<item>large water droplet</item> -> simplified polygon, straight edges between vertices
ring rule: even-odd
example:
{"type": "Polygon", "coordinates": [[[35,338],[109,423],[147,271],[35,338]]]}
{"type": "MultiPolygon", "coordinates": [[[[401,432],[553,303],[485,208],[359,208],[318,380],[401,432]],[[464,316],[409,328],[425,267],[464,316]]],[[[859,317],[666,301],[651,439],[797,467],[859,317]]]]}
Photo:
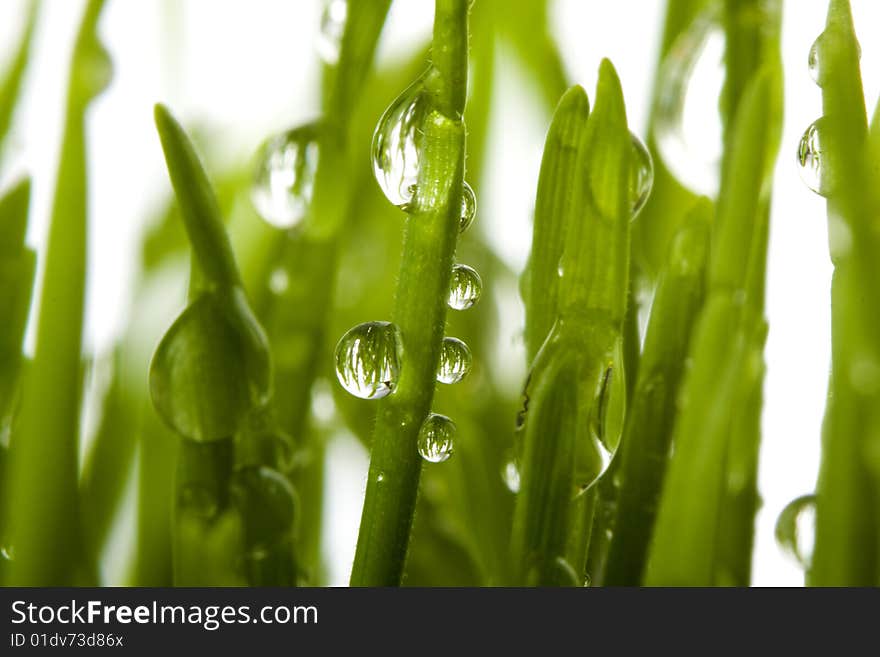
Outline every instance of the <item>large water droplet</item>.
{"type": "Polygon", "coordinates": [[[448,302],[449,307],[456,310],[465,310],[475,305],[480,299],[482,292],[482,281],[477,271],[466,265],[458,264],[453,267],[448,302]]]}
{"type": "Polygon", "coordinates": [[[291,229],[303,221],[311,202],[318,159],[318,125],[313,123],[292,129],[269,138],[258,150],[252,184],[251,197],[255,209],[264,220],[276,228],[291,229]]]}
{"type": "Polygon", "coordinates": [[[475,194],[468,183],[464,181],[462,195],[462,204],[460,222],[460,233],[465,232],[472,224],[476,215],[477,207],[475,194]]]}
{"type": "Polygon", "coordinates": [[[339,58],[342,39],[348,16],[348,0],[328,0],[325,4],[321,19],[320,29],[316,45],[316,49],[320,57],[326,64],[333,65],[337,63],[339,58]]]}
{"type": "Polygon", "coordinates": [[[358,325],[349,330],[340,340],[336,347],[335,354],[336,372],[338,380],[345,390],[357,397],[364,399],[379,399],[393,392],[396,386],[400,371],[402,356],[402,343],[397,326],[388,322],[366,322],[358,325]]]}
{"type": "Polygon", "coordinates": [[[632,161],[630,183],[629,188],[632,205],[632,213],[633,219],[644,206],[648,199],[653,185],[654,175],[653,160],[646,146],[636,135],[632,134],[632,161]]]}
{"type": "Polygon", "coordinates": [[[418,450],[423,459],[431,463],[441,463],[449,459],[453,452],[454,441],[456,426],[449,417],[431,412],[424,421],[419,431],[418,438],[418,450]]]}
{"type": "Polygon", "coordinates": [[[798,145],[797,158],[801,179],[815,193],[825,196],[829,193],[831,185],[830,176],[824,164],[823,144],[824,118],[819,118],[806,129],[798,145]]]}
{"type": "Polygon", "coordinates": [[[775,531],[776,539],[781,548],[794,557],[804,569],[810,569],[815,538],[815,522],[816,502],[815,495],[810,494],[798,497],[789,503],[781,512],[776,522],[775,531]]]}
{"type": "Polygon", "coordinates": [[[695,19],[688,29],[679,36],[670,49],[660,68],[658,86],[660,90],[654,124],[654,133],[658,151],[668,169],[682,184],[698,193],[716,195],[719,185],[719,171],[722,152],[723,128],[718,103],[722,95],[723,79],[724,34],[715,9],[709,9],[695,19]]]}
{"type": "Polygon", "coordinates": [[[462,380],[470,370],[472,362],[472,358],[470,350],[464,342],[456,338],[447,337],[442,340],[439,366],[436,379],[441,383],[448,384],[454,384],[462,380]]]}
{"type": "Polygon", "coordinates": [[[385,196],[394,205],[406,210],[413,198],[417,186],[420,163],[420,155],[418,142],[423,121],[430,107],[429,99],[425,91],[421,77],[394,100],[381,117],[374,133],[372,145],[372,160],[374,175],[385,196]]]}

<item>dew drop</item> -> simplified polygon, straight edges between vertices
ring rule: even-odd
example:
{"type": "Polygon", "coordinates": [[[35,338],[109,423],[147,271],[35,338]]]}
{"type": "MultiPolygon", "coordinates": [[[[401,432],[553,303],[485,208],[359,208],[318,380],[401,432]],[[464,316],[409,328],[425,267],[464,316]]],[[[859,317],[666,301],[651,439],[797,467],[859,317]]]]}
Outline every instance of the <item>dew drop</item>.
{"type": "Polygon", "coordinates": [[[519,492],[521,484],[521,479],[520,472],[515,460],[511,458],[504,463],[502,467],[501,476],[506,486],[511,492],[515,494],[519,492]]]}
{"type": "Polygon", "coordinates": [[[477,271],[466,265],[458,264],[453,266],[449,294],[447,303],[449,307],[455,310],[465,310],[470,308],[478,302],[482,293],[482,281],[477,271]]]}
{"type": "Polygon", "coordinates": [[[648,200],[653,185],[654,175],[653,161],[649,151],[642,141],[635,134],[631,134],[632,146],[632,163],[629,189],[632,206],[632,213],[633,219],[638,214],[648,200]]]}
{"type": "Polygon", "coordinates": [[[394,324],[387,322],[366,322],[358,325],[349,330],[338,342],[335,352],[335,361],[337,378],[344,389],[353,395],[362,399],[380,399],[393,392],[396,386],[400,371],[402,355],[402,344],[398,328],[394,324]]]}
{"type": "Polygon", "coordinates": [[[301,223],[306,215],[312,196],[318,159],[318,124],[312,123],[292,129],[269,138],[258,150],[251,191],[251,200],[258,214],[269,224],[280,229],[291,229],[301,223]]]}
{"type": "Polygon", "coordinates": [[[461,216],[460,221],[460,232],[464,233],[472,224],[476,215],[477,206],[475,193],[468,183],[463,183],[461,216]]]}
{"type": "Polygon", "coordinates": [[[789,503],[782,511],[777,520],[775,528],[775,536],[778,544],[784,551],[793,557],[805,569],[810,569],[815,538],[815,528],[816,500],[815,495],[810,494],[798,497],[789,503]]]}
{"type": "Polygon", "coordinates": [[[385,477],[384,473],[380,472],[376,477],[376,481],[379,483],[381,483],[384,481],[385,477]]]}
{"type": "Polygon", "coordinates": [[[15,561],[15,552],[14,547],[10,544],[2,544],[0,547],[0,558],[6,561],[15,561]]]}
{"type": "Polygon", "coordinates": [[[243,468],[234,474],[231,485],[233,499],[245,519],[249,544],[270,544],[293,529],[296,512],[296,496],[288,479],[278,471],[265,466],[243,468]]]}
{"type": "Polygon", "coordinates": [[[682,184],[698,193],[714,196],[718,191],[723,129],[718,103],[724,79],[724,34],[715,9],[711,8],[697,17],[686,31],[674,42],[660,68],[658,86],[660,93],[653,127],[658,151],[665,165],[682,184]]]}
{"type": "Polygon", "coordinates": [[[800,140],[797,151],[797,160],[799,167],[800,177],[810,190],[822,196],[827,196],[830,188],[830,177],[827,170],[823,169],[823,135],[825,122],[823,118],[819,118],[807,128],[800,140]]]}
{"type": "Polygon", "coordinates": [[[470,370],[472,362],[472,358],[470,350],[464,342],[456,338],[446,336],[442,341],[439,365],[437,375],[437,381],[446,384],[455,384],[462,380],[470,370]]]}
{"type": "Polygon", "coordinates": [[[335,65],[338,61],[340,53],[342,39],[348,16],[348,0],[328,0],[325,4],[321,18],[320,29],[316,45],[316,49],[321,59],[328,65],[335,65]]]}
{"type": "Polygon", "coordinates": [[[200,518],[207,519],[213,518],[219,511],[219,502],[215,493],[205,486],[200,484],[187,484],[180,490],[178,501],[181,510],[187,513],[200,518]]]}
{"type": "MultiPolygon", "coordinates": [[[[810,76],[815,83],[821,87],[825,85],[828,75],[827,71],[823,66],[823,57],[822,53],[826,46],[827,35],[823,32],[816,39],[811,46],[808,56],[808,69],[810,76]]],[[[856,43],[857,58],[861,58],[861,48],[860,44],[856,43]]]]}
{"type": "Polygon", "coordinates": [[[431,412],[424,421],[419,431],[417,444],[419,453],[423,459],[431,463],[442,463],[449,459],[453,453],[454,439],[456,431],[456,425],[449,417],[431,412]]]}
{"type": "Polygon", "coordinates": [[[372,161],[374,175],[383,193],[392,204],[406,211],[415,193],[420,165],[420,155],[418,144],[421,126],[430,106],[429,99],[424,89],[423,78],[419,78],[391,103],[380,119],[373,136],[372,149],[372,161]]]}
{"type": "Polygon", "coordinates": [[[276,295],[281,295],[285,293],[289,286],[289,276],[287,272],[284,268],[279,267],[272,272],[269,279],[269,287],[271,292],[276,295]]]}

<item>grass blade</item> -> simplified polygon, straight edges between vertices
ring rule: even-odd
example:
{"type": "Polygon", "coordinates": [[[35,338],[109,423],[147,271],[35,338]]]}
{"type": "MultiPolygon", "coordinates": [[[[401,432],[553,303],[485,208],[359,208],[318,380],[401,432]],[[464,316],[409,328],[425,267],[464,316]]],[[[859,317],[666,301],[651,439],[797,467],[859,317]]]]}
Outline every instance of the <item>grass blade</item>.
{"type": "Polygon", "coordinates": [[[31,0],[27,9],[24,28],[19,41],[12,56],[11,62],[0,83],[0,154],[2,154],[4,144],[8,136],[16,103],[21,91],[28,60],[28,54],[32,45],[38,12],[38,4],[35,0],[31,0]]]}

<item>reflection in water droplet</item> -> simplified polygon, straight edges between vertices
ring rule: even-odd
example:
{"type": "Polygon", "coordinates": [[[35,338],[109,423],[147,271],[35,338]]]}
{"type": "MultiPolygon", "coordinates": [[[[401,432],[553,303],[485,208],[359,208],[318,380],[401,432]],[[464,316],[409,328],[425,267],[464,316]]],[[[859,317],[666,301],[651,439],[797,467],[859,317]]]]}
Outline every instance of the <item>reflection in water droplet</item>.
{"type": "Polygon", "coordinates": [[[179,493],[178,502],[181,511],[188,513],[200,518],[207,519],[213,518],[219,512],[219,502],[215,493],[203,485],[197,484],[186,484],[179,493]]]}
{"type": "Polygon", "coordinates": [[[424,421],[419,431],[418,438],[418,450],[423,459],[431,463],[442,463],[449,459],[453,452],[454,441],[456,426],[449,417],[431,412],[424,421]]]}
{"type": "Polygon", "coordinates": [[[799,497],[790,502],[781,512],[776,522],[775,531],[776,540],[780,547],[796,559],[805,570],[810,568],[815,538],[815,523],[816,501],[814,494],[799,497]]]}
{"type": "Polygon", "coordinates": [[[632,213],[633,219],[644,206],[648,199],[653,185],[654,175],[654,166],[650,153],[645,145],[636,135],[632,133],[632,162],[630,183],[629,187],[632,206],[632,213]]]}
{"type": "Polygon", "coordinates": [[[436,380],[445,384],[454,384],[462,380],[469,372],[472,362],[471,352],[464,342],[456,338],[446,337],[442,341],[439,365],[436,380]]]}
{"type": "Polygon", "coordinates": [[[340,55],[341,43],[348,16],[348,0],[328,0],[325,4],[321,19],[320,29],[316,45],[316,49],[321,59],[328,65],[333,65],[337,63],[340,55]]]}
{"type": "Polygon", "coordinates": [[[364,399],[379,399],[393,392],[396,386],[400,371],[402,356],[402,343],[397,326],[388,322],[366,322],[358,325],[349,330],[340,340],[336,347],[335,358],[337,378],[344,389],[354,396],[364,399]]]}
{"type": "Polygon", "coordinates": [[[718,191],[723,129],[718,103],[724,78],[724,34],[715,9],[710,8],[695,19],[691,25],[673,44],[661,65],[658,84],[659,93],[653,128],[658,151],[665,165],[682,184],[698,193],[714,196],[718,191]]]}
{"type": "Polygon", "coordinates": [[[453,267],[452,271],[448,301],[449,307],[455,310],[465,310],[475,305],[480,299],[482,292],[482,281],[477,271],[466,265],[458,264],[453,267]]]}
{"type": "Polygon", "coordinates": [[[471,226],[475,218],[477,209],[475,193],[468,183],[464,181],[463,185],[461,217],[460,220],[460,232],[463,233],[471,226]]]}
{"type": "Polygon", "coordinates": [[[289,284],[289,276],[287,272],[284,268],[279,267],[272,272],[269,279],[269,287],[272,294],[281,295],[288,290],[289,284]]]}
{"type": "Polygon", "coordinates": [[[514,459],[510,459],[503,464],[501,475],[503,480],[508,489],[515,494],[519,492],[521,483],[521,479],[519,469],[514,459]]]}
{"type": "Polygon", "coordinates": [[[418,180],[420,164],[420,155],[418,145],[422,123],[430,107],[429,99],[424,89],[421,77],[397,97],[386,110],[380,119],[375,131],[372,144],[372,160],[374,175],[386,198],[394,205],[406,210],[413,198],[418,180]]]}
{"type": "Polygon", "coordinates": [[[814,192],[823,196],[827,196],[831,186],[830,176],[824,164],[823,144],[825,123],[823,118],[819,118],[806,129],[798,145],[797,156],[800,176],[804,183],[814,192]]]}
{"type": "Polygon", "coordinates": [[[268,223],[276,228],[290,229],[301,223],[305,216],[312,198],[315,173],[318,161],[318,124],[307,124],[271,137],[262,145],[257,153],[251,191],[251,200],[258,214],[268,223]]]}

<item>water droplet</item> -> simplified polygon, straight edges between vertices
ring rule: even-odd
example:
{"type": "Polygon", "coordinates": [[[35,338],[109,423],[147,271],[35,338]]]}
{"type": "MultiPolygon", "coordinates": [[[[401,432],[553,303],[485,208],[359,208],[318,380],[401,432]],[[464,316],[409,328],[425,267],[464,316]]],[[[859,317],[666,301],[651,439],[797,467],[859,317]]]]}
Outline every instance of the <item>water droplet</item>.
{"type": "Polygon", "coordinates": [[[318,160],[318,124],[312,123],[292,129],[269,138],[258,150],[251,191],[251,200],[257,212],[268,224],[281,229],[290,229],[300,224],[305,217],[312,198],[314,178],[318,160]]]}
{"type": "Polygon", "coordinates": [[[827,170],[823,168],[823,144],[824,118],[819,118],[806,129],[798,145],[797,160],[802,181],[814,192],[823,196],[827,196],[831,185],[827,170]]]}
{"type": "Polygon", "coordinates": [[[668,169],[682,184],[696,192],[713,196],[718,191],[723,129],[718,103],[722,95],[722,86],[725,79],[723,61],[725,46],[724,32],[718,18],[717,10],[711,8],[696,17],[688,29],[679,36],[670,49],[660,68],[658,86],[660,90],[654,124],[655,139],[658,151],[668,169]]]}
{"type": "Polygon", "coordinates": [[[557,274],[560,278],[564,277],[565,271],[565,257],[563,253],[560,257],[557,263],[557,274]]]}
{"type": "Polygon", "coordinates": [[[15,550],[13,545],[9,544],[0,545],[0,558],[6,561],[15,561],[15,550]]]}
{"type": "Polygon", "coordinates": [[[181,490],[179,494],[178,501],[179,506],[182,511],[200,518],[207,519],[213,518],[219,512],[219,502],[215,493],[205,486],[200,484],[186,484],[181,490]]]}
{"type": "Polygon", "coordinates": [[[461,216],[460,221],[460,233],[465,232],[472,224],[476,215],[477,207],[475,194],[468,183],[463,183],[461,216]]]}
{"type": "Polygon", "coordinates": [[[648,199],[653,185],[654,175],[654,166],[650,153],[645,145],[636,135],[632,133],[632,162],[630,184],[630,196],[632,204],[632,213],[633,219],[644,206],[648,199]]]}
{"type": "Polygon", "coordinates": [[[465,310],[475,305],[480,299],[482,292],[482,281],[477,271],[466,265],[458,264],[453,266],[448,301],[449,307],[455,310],[465,310]]]}
{"type": "Polygon", "coordinates": [[[316,45],[316,49],[321,59],[328,65],[335,65],[338,61],[341,47],[341,43],[348,16],[348,0],[328,0],[325,4],[321,19],[320,29],[316,45]]]}
{"type": "Polygon", "coordinates": [[[384,473],[380,472],[376,477],[376,481],[379,483],[381,483],[384,481],[385,477],[384,473]]]}
{"type": "Polygon", "coordinates": [[[810,569],[815,538],[815,525],[816,503],[815,495],[810,494],[798,497],[789,503],[781,512],[776,522],[775,531],[776,540],[782,549],[795,558],[804,569],[810,569]]]}
{"type": "Polygon", "coordinates": [[[291,531],[294,524],[296,508],[296,498],[292,486],[286,477],[276,470],[265,466],[243,468],[234,473],[231,485],[233,499],[245,520],[247,540],[250,545],[270,544],[279,537],[291,531]]]}
{"type": "Polygon", "coordinates": [[[344,389],[354,396],[364,399],[380,399],[393,392],[399,376],[402,356],[402,343],[397,326],[388,322],[366,322],[358,325],[349,330],[340,340],[336,347],[335,358],[337,378],[344,389]]]}
{"type": "Polygon", "coordinates": [[[431,412],[424,421],[419,431],[418,438],[418,450],[423,459],[431,463],[442,463],[449,459],[453,452],[453,446],[456,429],[456,425],[449,417],[431,412]]]}
{"type": "MultiPolygon", "coordinates": [[[[823,31],[816,39],[813,43],[809,51],[808,58],[808,70],[811,77],[814,82],[821,87],[826,83],[827,72],[823,67],[822,63],[823,57],[822,53],[826,46],[825,44],[827,37],[823,31]]],[[[861,46],[857,42],[857,56],[861,59],[861,46]]]]}
{"type": "Polygon", "coordinates": [[[439,365],[436,380],[445,384],[455,384],[462,380],[469,372],[472,362],[471,352],[465,343],[457,338],[445,337],[442,342],[439,365]]]}
{"type": "Polygon", "coordinates": [[[521,479],[520,472],[515,459],[511,458],[504,463],[501,474],[502,479],[509,490],[515,494],[519,492],[521,484],[521,479]]]}
{"type": "Polygon", "coordinates": [[[422,123],[430,107],[429,99],[425,91],[421,77],[391,103],[380,119],[373,137],[372,148],[372,159],[374,175],[386,198],[394,205],[406,211],[415,193],[420,165],[420,154],[418,144],[422,123]]]}
{"type": "Polygon", "coordinates": [[[287,272],[284,268],[279,267],[272,272],[269,279],[269,287],[272,293],[276,295],[281,295],[286,292],[289,286],[289,276],[287,272]]]}

